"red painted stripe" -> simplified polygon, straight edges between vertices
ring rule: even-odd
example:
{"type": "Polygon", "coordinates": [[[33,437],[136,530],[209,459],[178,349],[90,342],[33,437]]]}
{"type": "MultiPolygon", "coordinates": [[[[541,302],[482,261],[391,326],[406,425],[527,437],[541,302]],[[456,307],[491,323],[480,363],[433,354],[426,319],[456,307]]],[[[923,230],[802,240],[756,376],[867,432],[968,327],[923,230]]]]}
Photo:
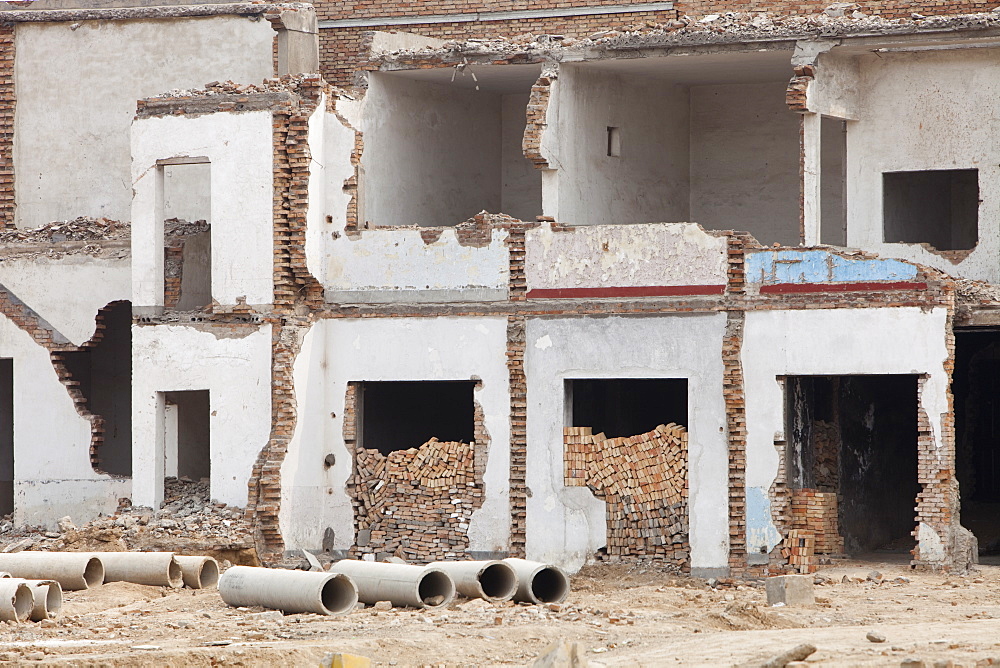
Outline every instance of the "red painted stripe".
{"type": "Polygon", "coordinates": [[[710,295],[723,294],[726,285],[683,285],[681,286],[649,286],[615,287],[569,288],[537,289],[530,289],[527,293],[527,298],[616,298],[639,297],[658,297],[696,295],[710,295]]]}
{"type": "Polygon", "coordinates": [[[760,288],[760,294],[814,293],[837,292],[868,291],[923,290],[927,288],[927,284],[922,282],[856,282],[852,283],[826,284],[813,284],[812,283],[765,285],[760,288]]]}

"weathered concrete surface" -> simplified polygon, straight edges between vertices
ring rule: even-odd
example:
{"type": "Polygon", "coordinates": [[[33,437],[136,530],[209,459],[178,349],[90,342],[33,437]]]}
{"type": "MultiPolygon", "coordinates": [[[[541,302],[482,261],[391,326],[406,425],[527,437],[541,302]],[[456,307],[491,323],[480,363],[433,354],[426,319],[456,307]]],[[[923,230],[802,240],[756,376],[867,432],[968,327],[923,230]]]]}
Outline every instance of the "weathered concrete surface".
{"type": "Polygon", "coordinates": [[[17,224],[23,228],[84,215],[128,221],[131,195],[129,127],[136,108],[136,100],[176,88],[199,87],[210,81],[231,79],[241,83],[256,83],[273,74],[272,53],[273,30],[267,21],[243,17],[219,16],[161,21],[157,20],[19,24],[16,30],[15,82],[18,96],[15,123],[17,224]]]}

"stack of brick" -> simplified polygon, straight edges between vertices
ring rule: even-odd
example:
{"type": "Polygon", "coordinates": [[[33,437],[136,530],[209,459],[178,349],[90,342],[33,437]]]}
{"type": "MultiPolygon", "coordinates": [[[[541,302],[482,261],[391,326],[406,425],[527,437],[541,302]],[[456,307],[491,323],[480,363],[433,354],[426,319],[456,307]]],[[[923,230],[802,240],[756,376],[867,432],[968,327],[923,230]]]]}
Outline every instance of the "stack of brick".
{"type": "Polygon", "coordinates": [[[814,489],[798,489],[792,491],[791,508],[791,526],[793,530],[806,531],[815,538],[815,553],[827,555],[838,555],[844,552],[844,543],[839,531],[837,494],[830,492],[820,492],[814,489]]]}
{"type": "Polygon", "coordinates": [[[614,557],[662,559],[678,566],[684,566],[688,560],[687,467],[687,432],[683,426],[669,424],[640,435],[608,439],[602,434],[593,435],[591,427],[573,427],[564,429],[565,463],[564,483],[568,486],[587,486],[606,502],[607,532],[607,554],[614,557]]]}
{"type": "Polygon", "coordinates": [[[792,529],[787,534],[781,551],[782,555],[794,569],[801,573],[814,573],[818,568],[819,561],[815,549],[815,539],[812,531],[792,529]]]}
{"type": "Polygon", "coordinates": [[[467,558],[468,541],[467,532],[473,511],[482,505],[483,487],[476,473],[475,444],[431,440],[419,447],[395,451],[386,456],[376,450],[358,449],[351,484],[358,536],[352,555],[398,556],[407,560],[424,561],[444,559],[467,558]]]}

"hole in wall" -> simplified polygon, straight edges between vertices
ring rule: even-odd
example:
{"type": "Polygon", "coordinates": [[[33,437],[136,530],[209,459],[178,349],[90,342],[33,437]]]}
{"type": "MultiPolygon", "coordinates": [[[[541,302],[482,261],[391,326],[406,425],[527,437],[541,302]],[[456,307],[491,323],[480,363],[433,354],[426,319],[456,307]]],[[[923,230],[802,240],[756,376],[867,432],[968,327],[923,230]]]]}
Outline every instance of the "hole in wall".
{"type": "Polygon", "coordinates": [[[688,420],[687,379],[573,379],[564,381],[568,405],[571,411],[570,426],[579,427],[591,427],[594,433],[604,433],[607,438],[631,436],[648,432],[663,424],[673,423],[686,426],[688,420]]]}
{"type": "Polygon", "coordinates": [[[132,318],[130,301],[113,302],[99,311],[96,320],[96,330],[93,338],[75,351],[58,351],[51,354],[52,361],[81,414],[92,416],[91,462],[95,470],[113,475],[130,476],[132,472],[131,411],[132,343],[131,332],[132,318]]]}
{"type": "Polygon", "coordinates": [[[377,451],[385,455],[397,450],[418,448],[432,438],[445,442],[472,443],[475,439],[474,390],[476,381],[365,381],[357,384],[359,421],[361,425],[359,447],[377,451]]]}

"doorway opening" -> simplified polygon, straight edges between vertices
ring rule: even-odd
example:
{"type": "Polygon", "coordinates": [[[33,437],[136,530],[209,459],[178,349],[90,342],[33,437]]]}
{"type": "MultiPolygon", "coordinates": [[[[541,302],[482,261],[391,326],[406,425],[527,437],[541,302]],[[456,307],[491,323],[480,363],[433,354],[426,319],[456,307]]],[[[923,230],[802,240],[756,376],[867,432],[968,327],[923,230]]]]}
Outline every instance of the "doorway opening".
{"type": "Polygon", "coordinates": [[[211,470],[210,403],[210,394],[208,390],[192,390],[164,392],[164,468],[166,480],[175,479],[182,482],[206,482],[210,480],[211,470]]]}
{"type": "Polygon", "coordinates": [[[954,400],[956,439],[956,474],[960,487],[962,524],[975,534],[978,540],[980,556],[1000,556],[1000,376],[1000,331],[955,332],[955,364],[952,389],[954,400]]]}
{"type": "Polygon", "coordinates": [[[0,359],[0,517],[13,513],[14,507],[14,423],[13,400],[13,360],[8,358],[0,359]]]}
{"type": "Polygon", "coordinates": [[[816,553],[862,555],[874,552],[907,553],[914,548],[915,504],[920,488],[917,477],[918,401],[918,375],[853,375],[849,376],[798,376],[786,378],[787,455],[786,468],[791,496],[790,528],[809,530],[816,536],[816,553]]]}

